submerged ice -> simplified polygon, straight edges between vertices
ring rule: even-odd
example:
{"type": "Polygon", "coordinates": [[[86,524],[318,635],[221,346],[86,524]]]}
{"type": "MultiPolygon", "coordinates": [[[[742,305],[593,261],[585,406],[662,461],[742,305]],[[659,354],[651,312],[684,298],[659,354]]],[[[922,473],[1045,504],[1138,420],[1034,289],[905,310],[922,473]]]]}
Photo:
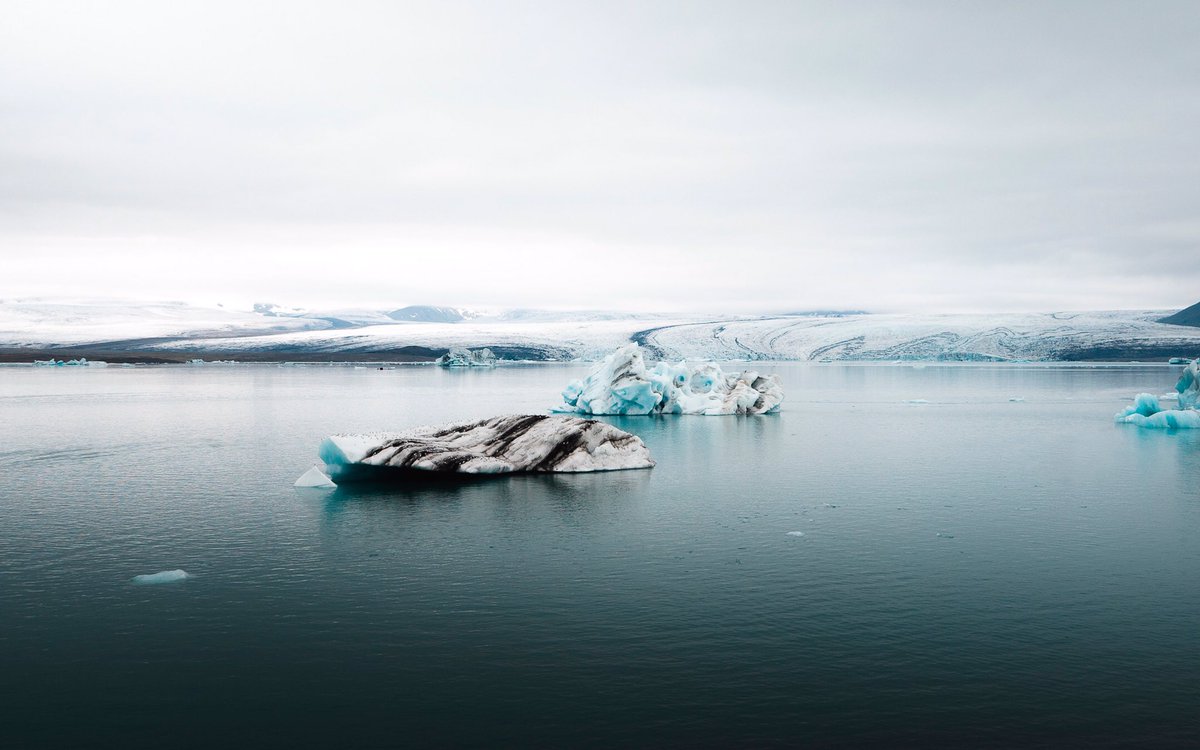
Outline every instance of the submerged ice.
{"type": "Polygon", "coordinates": [[[137,584],[147,585],[178,582],[190,577],[183,569],[176,569],[150,574],[145,574],[134,576],[132,581],[137,584]]]}
{"type": "Polygon", "coordinates": [[[538,415],[511,415],[438,427],[425,427],[390,435],[333,435],[322,442],[319,456],[338,480],[351,477],[366,466],[437,472],[476,474],[499,474],[525,472],[588,472],[648,468],[655,464],[641,438],[607,424],[575,417],[538,415]]]}
{"type": "Polygon", "coordinates": [[[571,382],[562,393],[564,403],[556,411],[597,415],[697,414],[708,415],[763,414],[777,411],[783,399],[782,385],[777,375],[761,376],[754,372],[726,373],[716,364],[687,365],[661,362],[649,368],[638,344],[630,343],[613,352],[584,379],[571,382]]]}
{"type": "Polygon", "coordinates": [[[1200,429],[1200,366],[1200,358],[1187,366],[1181,375],[1175,387],[1176,394],[1166,394],[1163,398],[1173,395],[1179,407],[1175,409],[1163,409],[1160,405],[1160,397],[1147,393],[1139,393],[1132,404],[1116,415],[1115,419],[1119,423],[1133,424],[1140,427],[1166,429],[1200,429]]]}

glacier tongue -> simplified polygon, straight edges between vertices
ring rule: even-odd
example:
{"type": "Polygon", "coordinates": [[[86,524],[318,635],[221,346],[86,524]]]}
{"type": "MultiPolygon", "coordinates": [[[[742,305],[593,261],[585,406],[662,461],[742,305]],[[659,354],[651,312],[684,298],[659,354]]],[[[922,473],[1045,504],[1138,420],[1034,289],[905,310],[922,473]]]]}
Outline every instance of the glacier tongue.
{"type": "Polygon", "coordinates": [[[754,371],[727,374],[714,364],[688,365],[682,362],[674,366],[663,361],[649,369],[640,346],[633,342],[613,352],[583,380],[570,383],[562,393],[564,403],[555,411],[599,415],[645,415],[654,413],[711,415],[762,414],[777,411],[784,396],[779,376],[760,376],[754,371]]]}
{"type": "Polygon", "coordinates": [[[474,474],[496,474],[530,472],[588,472],[648,468],[655,464],[641,438],[604,423],[575,417],[539,415],[511,415],[438,427],[423,427],[400,433],[377,435],[332,435],[319,446],[320,457],[339,479],[351,478],[360,467],[381,467],[434,472],[474,474]]]}

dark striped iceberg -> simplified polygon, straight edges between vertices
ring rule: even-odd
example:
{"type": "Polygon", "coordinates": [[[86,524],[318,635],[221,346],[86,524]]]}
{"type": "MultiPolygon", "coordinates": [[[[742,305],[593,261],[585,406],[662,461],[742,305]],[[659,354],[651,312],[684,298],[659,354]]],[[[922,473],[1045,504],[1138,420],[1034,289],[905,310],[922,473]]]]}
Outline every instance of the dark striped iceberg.
{"type": "Polygon", "coordinates": [[[412,471],[466,474],[571,473],[651,468],[655,464],[641,438],[602,422],[568,416],[510,415],[437,427],[424,427],[393,434],[346,434],[329,436],[322,443],[318,454],[338,481],[355,478],[366,470],[387,468],[412,471]]]}

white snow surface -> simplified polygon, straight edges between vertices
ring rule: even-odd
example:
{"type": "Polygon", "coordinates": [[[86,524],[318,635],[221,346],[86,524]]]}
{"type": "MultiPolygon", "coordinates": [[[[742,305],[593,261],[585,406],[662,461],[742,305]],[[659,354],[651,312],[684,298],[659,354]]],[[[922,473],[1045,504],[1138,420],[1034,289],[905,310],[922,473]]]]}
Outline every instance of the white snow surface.
{"type": "Polygon", "coordinates": [[[217,307],[207,308],[179,302],[139,303],[87,299],[62,301],[0,299],[0,346],[50,346],[58,344],[82,344],[154,338],[202,338],[254,332],[275,334],[315,328],[328,328],[331,324],[322,320],[265,316],[257,313],[236,311],[217,307]]]}
{"type": "Polygon", "coordinates": [[[475,474],[492,474],[522,472],[559,472],[570,473],[649,468],[655,464],[641,438],[606,423],[565,416],[527,415],[508,415],[471,422],[432,427],[422,427],[397,433],[332,435],[324,440],[319,449],[320,458],[337,478],[352,477],[356,466],[387,467],[424,471],[475,474]]]}
{"type": "Polygon", "coordinates": [[[661,361],[651,369],[645,362],[642,349],[637,343],[630,343],[615,350],[583,380],[571,382],[562,392],[563,404],[556,411],[596,415],[696,414],[705,415],[762,414],[777,411],[783,399],[782,383],[775,375],[761,377],[754,371],[727,374],[716,364],[689,365],[683,362],[673,365],[661,361]]]}
{"type": "Polygon", "coordinates": [[[278,305],[260,305],[267,313],[174,303],[131,303],[107,300],[57,300],[0,299],[0,348],[135,342],[139,351],[181,352],[299,351],[332,355],[415,346],[433,349],[490,347],[505,357],[597,361],[624,344],[635,340],[661,360],[872,360],[883,361],[1112,359],[1110,352],[1157,346],[1178,357],[1200,355],[1200,328],[1157,323],[1170,310],[988,314],[852,314],[757,316],[670,315],[522,310],[478,312],[457,323],[425,323],[391,320],[380,310],[301,311],[282,315],[278,305]]]}

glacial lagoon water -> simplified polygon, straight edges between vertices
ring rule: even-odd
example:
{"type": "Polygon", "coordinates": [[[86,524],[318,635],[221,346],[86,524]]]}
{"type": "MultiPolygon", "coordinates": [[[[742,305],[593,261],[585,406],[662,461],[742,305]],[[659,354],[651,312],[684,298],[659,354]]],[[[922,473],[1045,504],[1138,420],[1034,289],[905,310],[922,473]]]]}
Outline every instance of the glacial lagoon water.
{"type": "Polygon", "coordinates": [[[251,366],[76,369],[0,368],[0,747],[828,746],[1190,746],[1200,735],[1200,431],[1171,433],[1115,426],[1111,418],[1137,391],[1168,392],[1179,370],[1165,366],[899,366],[776,364],[789,395],[781,413],[770,417],[612,418],[645,439],[659,463],[652,471],[311,490],[292,488],[328,432],[388,429],[549,407],[580,365],[513,366],[484,371],[251,366]],[[190,576],[170,584],[136,585],[133,576],[180,569],[190,576]]]}

